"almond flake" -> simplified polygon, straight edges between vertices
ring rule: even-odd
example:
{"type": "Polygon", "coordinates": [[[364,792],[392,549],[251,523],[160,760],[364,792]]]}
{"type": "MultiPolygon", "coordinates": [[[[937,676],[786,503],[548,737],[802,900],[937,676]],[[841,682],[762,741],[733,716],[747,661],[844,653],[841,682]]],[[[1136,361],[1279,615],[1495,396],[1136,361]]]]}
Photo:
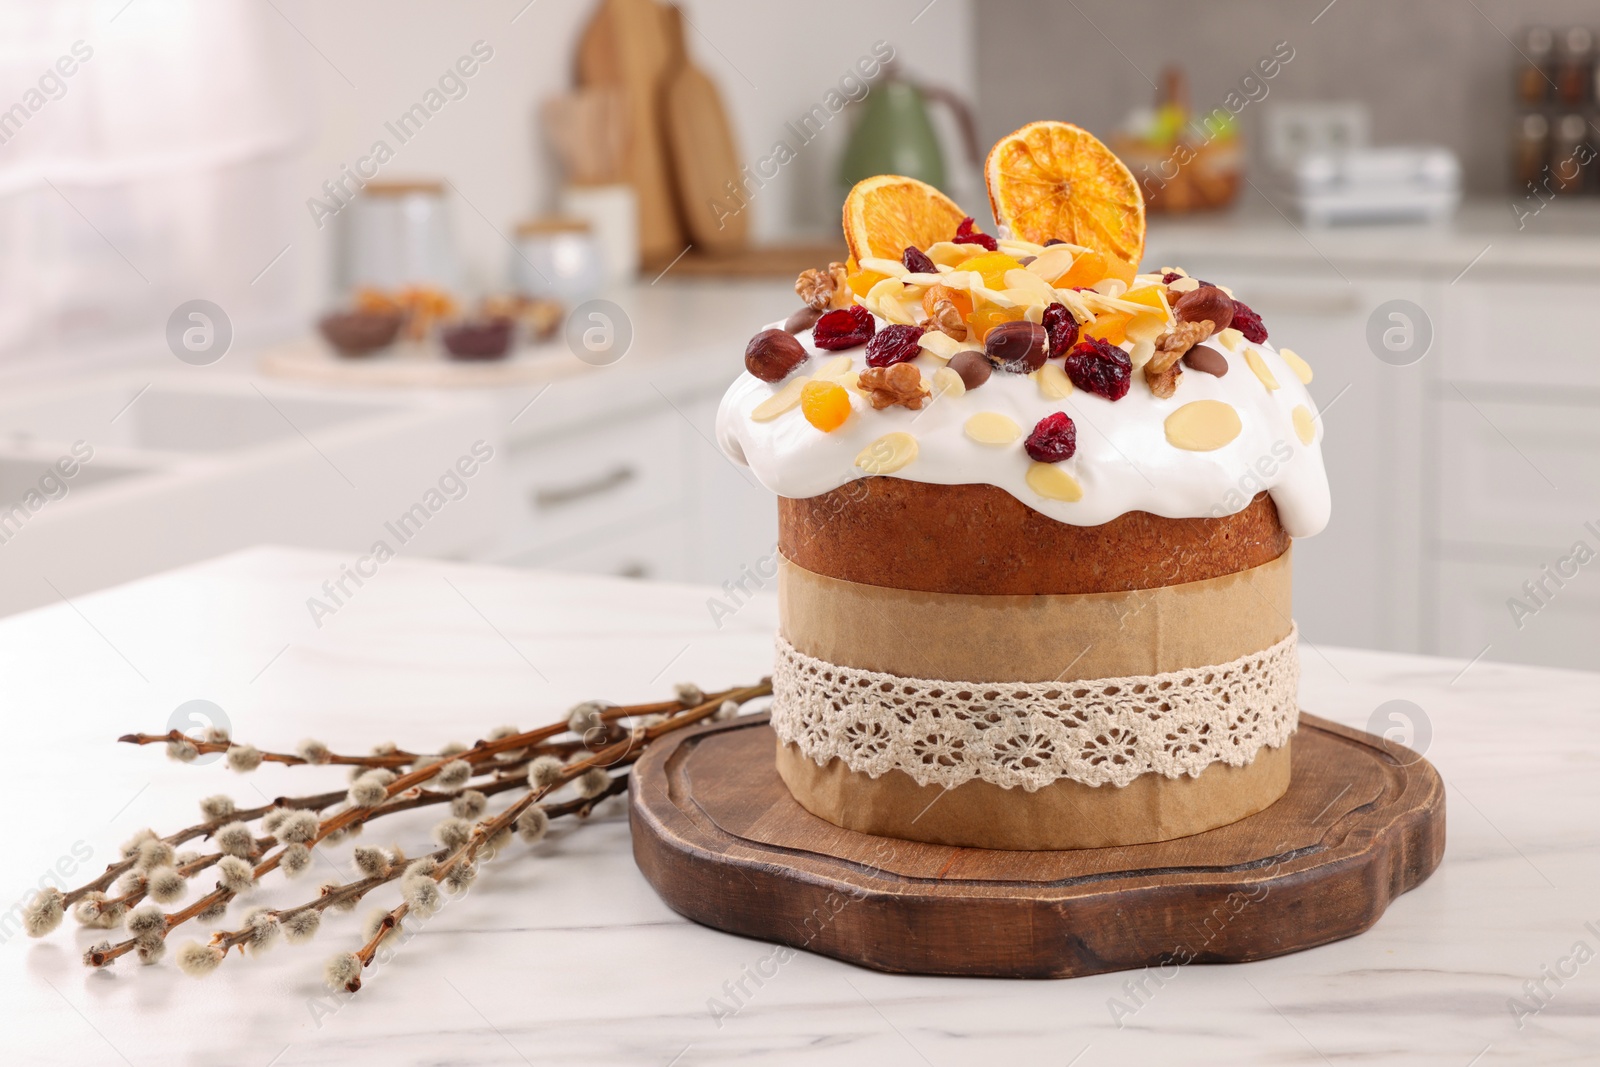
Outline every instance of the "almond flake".
{"type": "Polygon", "coordinates": [[[1313,370],[1306,361],[1292,350],[1287,348],[1279,348],[1278,354],[1292,370],[1303,384],[1309,384],[1313,379],[1313,370]]]}
{"type": "Polygon", "coordinates": [[[969,438],[981,444],[996,446],[1008,445],[1018,439],[1022,432],[1020,427],[1015,421],[1004,415],[996,412],[981,412],[968,418],[964,425],[964,431],[969,438]]]}
{"type": "Polygon", "coordinates": [[[1309,409],[1302,404],[1294,408],[1292,412],[1292,419],[1297,436],[1303,444],[1310,445],[1314,440],[1316,431],[1314,417],[1309,409]]]}
{"type": "Polygon", "coordinates": [[[1073,476],[1056,464],[1034,462],[1030,465],[1026,477],[1026,482],[1031,489],[1045,499],[1075,502],[1081,499],[1083,494],[1081,486],[1073,476]]]}
{"type": "Polygon", "coordinates": [[[803,386],[812,379],[805,376],[798,376],[793,378],[779,390],[755,406],[750,415],[751,420],[758,422],[770,421],[798,406],[800,402],[803,386]]]}
{"type": "Polygon", "coordinates": [[[849,356],[839,356],[831,359],[819,369],[815,373],[813,377],[817,380],[831,380],[836,379],[851,369],[853,361],[849,356]]]}
{"type": "Polygon", "coordinates": [[[860,261],[859,265],[862,269],[897,278],[902,278],[911,272],[900,261],[877,257],[869,257],[860,261]]]}
{"type": "Polygon", "coordinates": [[[1038,373],[1037,381],[1042,395],[1049,399],[1063,399],[1073,391],[1072,383],[1062,366],[1054,362],[1047,362],[1038,373]]]}
{"type": "Polygon", "coordinates": [[[1233,407],[1222,401],[1207,399],[1186,403],[1166,417],[1164,424],[1164,433],[1169,443],[1179,449],[1202,452],[1218,450],[1236,439],[1243,428],[1240,417],[1233,407]]]}
{"type": "Polygon", "coordinates": [[[1075,255],[1064,246],[1057,245],[1048,247],[1038,255],[1036,259],[1023,268],[1049,282],[1054,282],[1070,269],[1075,255]]]}
{"type": "Polygon", "coordinates": [[[920,348],[936,358],[947,361],[960,352],[966,350],[982,351],[981,347],[963,341],[959,341],[937,330],[931,330],[924,333],[919,340],[920,348]]]}
{"type": "Polygon", "coordinates": [[[1244,353],[1245,361],[1254,374],[1269,391],[1274,391],[1280,388],[1276,378],[1266,364],[1260,352],[1255,347],[1248,347],[1244,353]]]}
{"type": "Polygon", "coordinates": [[[865,447],[856,457],[855,464],[869,475],[886,475],[902,469],[917,458],[919,447],[916,437],[902,431],[896,431],[881,436],[865,447]]]}
{"type": "Polygon", "coordinates": [[[967,391],[964,381],[958,373],[948,367],[941,367],[934,374],[931,380],[931,388],[935,399],[946,396],[954,398],[962,396],[967,391]]]}

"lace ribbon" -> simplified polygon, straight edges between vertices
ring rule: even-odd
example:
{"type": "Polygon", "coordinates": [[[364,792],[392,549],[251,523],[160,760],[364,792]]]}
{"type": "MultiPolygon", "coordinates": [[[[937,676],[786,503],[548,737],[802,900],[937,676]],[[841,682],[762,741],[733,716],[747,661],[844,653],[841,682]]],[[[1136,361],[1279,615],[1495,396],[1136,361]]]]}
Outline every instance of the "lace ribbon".
{"type": "Polygon", "coordinates": [[[1042,683],[972,683],[921,679],[841,666],[803,654],[778,636],[771,721],[777,735],[820,765],[838,757],[850,770],[876,778],[890,770],[904,771],[920,785],[956,786],[976,778],[1007,788],[1020,787],[1030,792],[1064,778],[1090,785],[1124,785],[1143,774],[1196,775],[1216,761],[1235,767],[1249,764],[1263,745],[1282,746],[1297,727],[1297,627],[1275,645],[1226,663],[1143,676],[1042,683]]]}

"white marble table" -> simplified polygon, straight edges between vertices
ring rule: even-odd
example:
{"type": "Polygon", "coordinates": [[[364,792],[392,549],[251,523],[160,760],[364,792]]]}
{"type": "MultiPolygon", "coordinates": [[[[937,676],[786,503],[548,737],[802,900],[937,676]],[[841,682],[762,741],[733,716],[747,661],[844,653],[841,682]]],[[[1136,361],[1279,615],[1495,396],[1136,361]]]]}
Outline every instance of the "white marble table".
{"type": "MultiPolygon", "coordinates": [[[[906,1064],[1275,1064],[1349,1061],[1466,1064],[1593,1062],[1600,1056],[1600,961],[1578,966],[1519,1029],[1507,1003],[1583,943],[1600,951],[1600,737],[1600,675],[1324,648],[1305,653],[1304,707],[1362,727],[1381,703],[1406,698],[1424,709],[1433,735],[1427,752],[1449,783],[1449,844],[1442,867],[1362,937],[1255,965],[1187,968],[1116,1025],[1110,1002],[1129,999],[1126,973],[1050,983],[891,977],[802,953],[718,1024],[707,1007],[770,947],[689,924],[663,906],[632,864],[622,800],[577,832],[488,866],[473,893],[439,913],[348,1003],[321,987],[321,960],[354,945],[359,914],[330,920],[313,943],[229,963],[201,982],[166,964],[86,972],[77,956],[95,937],[70,923],[40,942],[6,929],[0,953],[0,1061],[10,1064],[226,1065],[548,1063],[684,1065],[736,1062],[906,1064]]],[[[0,691],[6,722],[4,908],[59,861],[97,872],[133,830],[191,823],[194,797],[223,789],[244,802],[344,779],[335,771],[267,767],[251,776],[169,763],[158,750],[114,745],[125,729],[163,730],[176,705],[200,697],[223,707],[238,738],[284,747],[311,733],[339,748],[386,738],[417,747],[475,737],[503,721],[532,726],[580,698],[651,699],[679,679],[712,687],[752,680],[767,669],[775,603],[759,599],[716,628],[705,605],[711,590],[392,560],[319,630],[304,604],[347,560],[328,554],[260,548],[0,622],[0,691]]],[[[420,815],[370,839],[420,847],[432,820],[420,815]]],[[[281,881],[262,899],[287,902],[281,881]]]]}

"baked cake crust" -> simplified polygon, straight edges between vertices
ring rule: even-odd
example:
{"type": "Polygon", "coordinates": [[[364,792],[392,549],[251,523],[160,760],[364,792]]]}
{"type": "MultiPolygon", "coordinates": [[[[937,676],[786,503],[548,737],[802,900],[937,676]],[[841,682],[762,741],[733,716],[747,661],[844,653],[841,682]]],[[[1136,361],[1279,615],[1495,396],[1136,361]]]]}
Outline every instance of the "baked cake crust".
{"type": "Polygon", "coordinates": [[[1006,594],[1080,594],[1140,590],[1214,578],[1259,566],[1280,557],[1291,545],[1270,495],[1262,492],[1242,512],[1219,518],[1165,518],[1141,511],[1127,513],[1099,526],[1069,526],[1037,512],[1001,488],[984,484],[941,485],[887,477],[867,477],[809,499],[779,498],[779,549],[787,559],[815,573],[857,583],[937,593],[1006,594]]]}

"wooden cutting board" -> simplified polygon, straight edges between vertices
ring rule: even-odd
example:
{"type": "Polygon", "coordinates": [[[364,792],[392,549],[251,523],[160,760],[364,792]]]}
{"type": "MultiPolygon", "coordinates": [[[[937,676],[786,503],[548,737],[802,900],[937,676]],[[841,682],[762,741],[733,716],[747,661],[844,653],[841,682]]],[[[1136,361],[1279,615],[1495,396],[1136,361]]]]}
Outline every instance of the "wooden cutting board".
{"type": "Polygon", "coordinates": [[[662,100],[663,127],[674,174],[680,213],[695,249],[713,255],[728,255],[744,249],[748,239],[749,212],[745,210],[737,145],[717,85],[690,59],[685,45],[683,17],[678,6],[664,5],[664,21],[671,58],[662,100]],[[739,196],[729,191],[728,182],[732,181],[739,196]]]}
{"type": "Polygon", "coordinates": [[[647,262],[667,262],[682,252],[688,243],[678,216],[672,178],[659,118],[661,95],[671,60],[665,14],[655,0],[603,0],[579,39],[576,61],[580,87],[615,86],[622,90],[629,119],[625,172],[638,197],[641,257],[647,262]]]}
{"type": "Polygon", "coordinates": [[[668,735],[648,748],[636,766],[630,792],[633,848],[640,869],[670,907],[701,924],[891,972],[1003,977],[1066,977],[1186,962],[1221,963],[1265,959],[1359,934],[1373,925],[1396,896],[1417,886],[1439,865],[1445,845],[1445,792],[1439,773],[1416,753],[1378,737],[1303,714],[1291,749],[1292,775],[1289,793],[1265,810],[1228,826],[1177,840],[1116,848],[1023,852],[962,848],[878,837],[842,829],[807,812],[789,794],[774,765],[775,736],[765,715],[668,735]]]}

